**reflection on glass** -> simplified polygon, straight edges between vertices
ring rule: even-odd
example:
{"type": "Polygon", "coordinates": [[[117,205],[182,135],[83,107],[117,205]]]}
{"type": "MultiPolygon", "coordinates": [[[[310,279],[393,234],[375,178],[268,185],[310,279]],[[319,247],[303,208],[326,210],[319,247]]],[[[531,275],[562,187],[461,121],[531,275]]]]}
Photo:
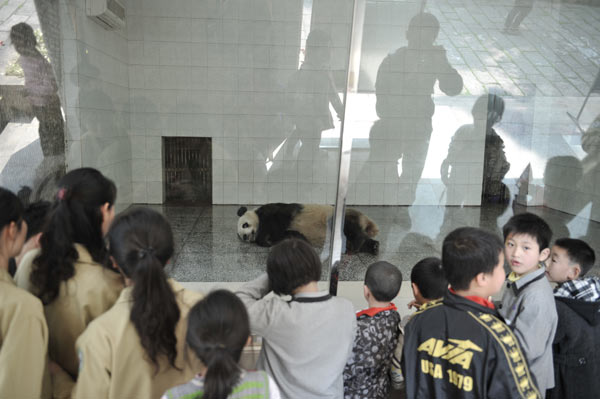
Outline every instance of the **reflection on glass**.
{"type": "Polygon", "coordinates": [[[504,28],[505,32],[513,34],[518,33],[519,27],[521,23],[529,14],[532,11],[534,2],[536,0],[515,0],[514,5],[507,16],[504,24],[504,28]]]}
{"type": "Polygon", "coordinates": [[[286,143],[286,153],[288,159],[310,159],[314,157],[306,154],[314,154],[315,158],[322,158],[319,148],[322,131],[335,128],[329,106],[331,104],[336,113],[338,119],[342,117],[343,107],[330,69],[331,47],[331,40],[328,33],[320,30],[311,30],[306,41],[305,58],[300,67],[289,79],[286,94],[286,111],[293,125],[293,130],[286,143]]]}
{"type": "Polygon", "coordinates": [[[31,26],[25,23],[19,23],[11,28],[10,36],[12,44],[20,56],[18,61],[23,71],[25,82],[26,97],[32,107],[33,112],[39,122],[39,132],[41,148],[45,158],[64,154],[64,125],[62,117],[59,98],[57,94],[58,89],[50,63],[46,59],[37,48],[37,41],[31,26]]]}
{"type": "Polygon", "coordinates": [[[468,174],[473,148],[478,149],[477,144],[482,141],[477,135],[481,132],[485,132],[485,144],[483,164],[483,176],[482,203],[507,203],[510,199],[510,193],[503,180],[510,167],[506,157],[503,140],[496,132],[493,126],[500,121],[504,112],[504,102],[501,97],[494,94],[480,96],[472,107],[473,124],[461,126],[453,135],[446,158],[442,163],[440,171],[442,181],[449,190],[446,203],[453,205],[465,205],[467,198],[467,192],[459,190],[453,190],[451,186],[465,180],[464,175],[468,174]],[[480,118],[480,115],[487,115],[486,119],[480,118]]]}
{"type": "Polygon", "coordinates": [[[411,19],[406,34],[408,45],[385,57],[379,68],[375,86],[377,99],[376,106],[377,114],[380,119],[372,125],[369,142],[371,149],[369,162],[382,160],[374,158],[373,154],[391,154],[383,161],[395,164],[400,161],[399,181],[407,206],[414,202],[418,182],[421,177],[427,155],[432,129],[432,117],[436,106],[431,97],[436,81],[445,94],[454,96],[462,92],[463,82],[459,73],[449,64],[444,47],[434,44],[440,28],[437,18],[428,13],[419,13],[411,19]]]}

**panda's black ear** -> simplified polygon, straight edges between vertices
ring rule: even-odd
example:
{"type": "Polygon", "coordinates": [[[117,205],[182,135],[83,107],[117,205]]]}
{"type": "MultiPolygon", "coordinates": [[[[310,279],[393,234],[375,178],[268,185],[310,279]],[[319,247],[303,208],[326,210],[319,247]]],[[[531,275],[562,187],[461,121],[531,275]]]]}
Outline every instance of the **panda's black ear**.
{"type": "Polygon", "coordinates": [[[247,208],[242,206],[242,207],[239,208],[237,212],[237,215],[240,217],[246,213],[247,212],[247,208]]]}

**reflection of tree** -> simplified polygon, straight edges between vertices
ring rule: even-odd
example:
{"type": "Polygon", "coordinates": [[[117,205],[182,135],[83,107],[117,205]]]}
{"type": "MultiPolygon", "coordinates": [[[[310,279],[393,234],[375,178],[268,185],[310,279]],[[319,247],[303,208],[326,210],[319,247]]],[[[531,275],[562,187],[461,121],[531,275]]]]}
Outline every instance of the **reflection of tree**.
{"type": "Polygon", "coordinates": [[[391,163],[394,171],[399,158],[402,163],[402,171],[399,181],[405,184],[403,196],[409,205],[414,202],[417,185],[423,170],[432,131],[432,118],[435,106],[431,97],[436,81],[446,95],[456,95],[461,92],[463,85],[462,78],[449,63],[445,49],[441,46],[434,45],[439,31],[439,22],[433,15],[426,13],[419,13],[411,19],[406,34],[408,45],[385,57],[379,68],[376,83],[376,110],[380,120],[376,121],[371,130],[369,143],[371,149],[369,163],[382,162],[391,163]],[[387,155],[382,159],[383,154],[387,155]]]}

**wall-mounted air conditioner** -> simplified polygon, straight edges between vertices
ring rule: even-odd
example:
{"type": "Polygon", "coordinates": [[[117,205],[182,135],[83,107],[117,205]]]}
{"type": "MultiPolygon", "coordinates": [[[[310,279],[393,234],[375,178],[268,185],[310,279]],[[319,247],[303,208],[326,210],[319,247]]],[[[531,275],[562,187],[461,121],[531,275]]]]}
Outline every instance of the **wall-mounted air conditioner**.
{"type": "Polygon", "coordinates": [[[108,30],[114,30],[123,28],[125,25],[125,7],[117,0],[86,0],[86,11],[87,15],[108,30]]]}

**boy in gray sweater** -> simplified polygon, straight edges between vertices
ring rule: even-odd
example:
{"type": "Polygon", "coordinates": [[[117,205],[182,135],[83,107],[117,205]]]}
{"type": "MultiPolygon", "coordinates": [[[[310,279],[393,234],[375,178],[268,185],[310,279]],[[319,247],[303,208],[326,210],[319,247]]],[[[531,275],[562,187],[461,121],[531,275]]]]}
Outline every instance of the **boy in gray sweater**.
{"type": "Polygon", "coordinates": [[[537,380],[540,392],[543,396],[546,390],[554,387],[554,377],[552,351],[552,343],[556,331],[558,319],[551,286],[545,276],[545,268],[543,262],[548,258],[550,251],[549,247],[552,231],[544,220],[530,212],[513,216],[503,228],[505,247],[505,257],[512,271],[507,277],[507,284],[503,294],[499,312],[518,338],[529,362],[531,370],[537,380]]]}
{"type": "Polygon", "coordinates": [[[332,296],[326,291],[319,291],[318,282],[321,276],[321,263],[315,251],[306,241],[298,239],[287,239],[272,247],[267,260],[267,273],[243,285],[236,293],[245,305],[248,311],[252,333],[263,337],[263,342],[257,365],[259,370],[264,370],[273,378],[280,389],[283,399],[343,399],[344,393],[342,372],[352,351],[357,322],[353,305],[349,300],[332,296]],[[291,300],[284,299],[279,295],[291,295],[291,300]],[[272,290],[275,295],[267,297],[272,290]]]}

